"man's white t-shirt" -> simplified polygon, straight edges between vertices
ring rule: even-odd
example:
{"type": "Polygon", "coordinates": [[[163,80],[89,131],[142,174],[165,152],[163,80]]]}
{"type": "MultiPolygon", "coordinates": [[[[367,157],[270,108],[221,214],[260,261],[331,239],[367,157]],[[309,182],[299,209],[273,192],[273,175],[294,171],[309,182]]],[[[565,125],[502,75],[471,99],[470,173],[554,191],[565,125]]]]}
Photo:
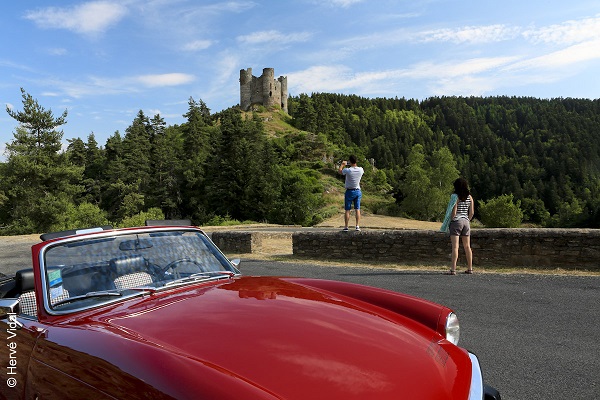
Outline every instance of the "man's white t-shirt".
{"type": "Polygon", "coordinates": [[[357,167],[351,167],[342,169],[342,173],[345,177],[345,189],[360,189],[360,181],[364,173],[364,169],[361,167],[355,166],[357,167]]]}

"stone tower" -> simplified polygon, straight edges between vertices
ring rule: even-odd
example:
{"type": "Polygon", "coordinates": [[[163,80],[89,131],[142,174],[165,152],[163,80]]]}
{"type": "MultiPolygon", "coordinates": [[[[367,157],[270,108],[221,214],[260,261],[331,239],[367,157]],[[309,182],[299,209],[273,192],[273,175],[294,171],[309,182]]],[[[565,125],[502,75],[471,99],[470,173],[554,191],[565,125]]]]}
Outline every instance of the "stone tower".
{"type": "Polygon", "coordinates": [[[281,76],[275,80],[273,68],[264,68],[262,75],[258,78],[252,75],[252,68],[248,68],[240,70],[240,108],[244,111],[249,110],[252,105],[257,104],[270,108],[275,106],[281,108],[284,112],[288,112],[287,102],[288,100],[287,77],[281,76]]]}

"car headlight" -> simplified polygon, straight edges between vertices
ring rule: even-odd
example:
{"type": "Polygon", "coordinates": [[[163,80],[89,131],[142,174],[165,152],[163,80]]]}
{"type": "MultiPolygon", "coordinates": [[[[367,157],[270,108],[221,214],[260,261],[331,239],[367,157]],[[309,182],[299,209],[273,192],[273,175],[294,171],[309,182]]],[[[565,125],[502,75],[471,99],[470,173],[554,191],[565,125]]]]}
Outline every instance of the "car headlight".
{"type": "Polygon", "coordinates": [[[456,345],[458,344],[460,333],[460,327],[459,322],[457,317],[455,313],[450,313],[447,317],[445,326],[446,338],[450,342],[456,345]]]}

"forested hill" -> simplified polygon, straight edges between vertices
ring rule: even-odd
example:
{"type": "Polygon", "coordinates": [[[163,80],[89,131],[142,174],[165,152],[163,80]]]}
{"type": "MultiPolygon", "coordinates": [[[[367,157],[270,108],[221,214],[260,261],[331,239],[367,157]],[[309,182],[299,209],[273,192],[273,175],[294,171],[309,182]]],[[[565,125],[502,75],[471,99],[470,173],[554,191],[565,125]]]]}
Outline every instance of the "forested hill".
{"type": "MultiPolygon", "coordinates": [[[[526,97],[436,97],[421,101],[401,99],[368,99],[359,97],[333,94],[314,94],[310,96],[301,95],[290,100],[289,109],[297,128],[323,133],[336,144],[355,145],[364,151],[364,156],[375,161],[376,167],[385,170],[399,201],[409,196],[406,179],[411,152],[422,152],[425,171],[437,168],[434,154],[445,147],[449,150],[461,175],[468,179],[476,199],[485,201],[511,193],[524,212],[525,220],[550,226],[598,226],[600,178],[600,100],[574,99],[570,98],[546,100],[526,97]]],[[[432,183],[424,180],[423,185],[435,187],[432,183]]],[[[422,215],[428,219],[433,215],[422,215]]]]}
{"type": "Polygon", "coordinates": [[[198,225],[216,224],[231,220],[312,225],[340,209],[343,181],[336,173],[336,164],[354,152],[365,169],[362,185],[365,193],[364,204],[369,211],[391,213],[423,220],[441,220],[455,178],[461,175],[468,179],[480,213],[498,199],[508,200],[519,211],[518,220],[542,226],[599,226],[600,217],[600,100],[489,97],[485,98],[436,97],[421,101],[401,99],[368,99],[355,96],[324,94],[302,95],[288,99],[289,114],[257,107],[255,112],[243,113],[236,107],[212,114],[204,102],[190,97],[182,125],[168,126],[159,114],[149,118],[141,110],[123,133],[117,131],[101,146],[93,133],[84,138],[70,139],[64,152],[60,126],[68,122],[67,111],[56,117],[23,90],[23,110],[6,109],[19,124],[6,148],[6,161],[0,164],[0,234],[36,233],[98,225],[130,226],[144,223],[144,219],[188,218],[198,225]]]}

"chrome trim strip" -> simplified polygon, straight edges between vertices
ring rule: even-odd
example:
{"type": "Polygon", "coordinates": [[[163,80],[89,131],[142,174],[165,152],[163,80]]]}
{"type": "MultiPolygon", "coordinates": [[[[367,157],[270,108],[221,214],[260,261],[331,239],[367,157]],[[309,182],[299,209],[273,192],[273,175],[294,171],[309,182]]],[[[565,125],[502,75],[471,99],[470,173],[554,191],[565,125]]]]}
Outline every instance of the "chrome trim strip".
{"type": "Polygon", "coordinates": [[[49,306],[46,309],[47,313],[51,315],[65,315],[77,312],[91,310],[97,308],[106,306],[124,301],[135,297],[139,297],[143,296],[146,292],[136,292],[129,295],[125,295],[121,297],[114,297],[113,300],[106,301],[93,306],[74,308],[63,311],[59,311],[51,310],[49,306]]]}
{"type": "Polygon", "coordinates": [[[471,376],[471,382],[468,400],[483,400],[484,393],[483,378],[479,362],[477,357],[473,353],[468,353],[471,360],[472,371],[471,376]]]}

